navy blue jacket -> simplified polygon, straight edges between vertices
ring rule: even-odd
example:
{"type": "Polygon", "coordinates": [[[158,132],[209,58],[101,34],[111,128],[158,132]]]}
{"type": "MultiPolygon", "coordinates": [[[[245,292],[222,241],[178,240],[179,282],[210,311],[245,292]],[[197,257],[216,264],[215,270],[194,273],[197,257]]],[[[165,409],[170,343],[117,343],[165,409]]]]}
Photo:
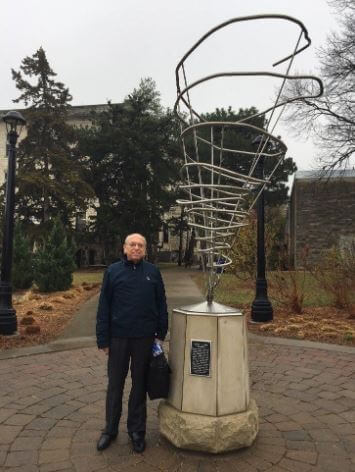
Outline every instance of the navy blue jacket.
{"type": "Polygon", "coordinates": [[[96,326],[97,344],[99,348],[109,347],[110,339],[114,337],[137,337],[154,336],[162,340],[166,337],[168,326],[168,316],[164,286],[159,269],[152,264],[143,260],[136,264],[126,259],[109,266],[105,273],[99,301],[96,326]]]}

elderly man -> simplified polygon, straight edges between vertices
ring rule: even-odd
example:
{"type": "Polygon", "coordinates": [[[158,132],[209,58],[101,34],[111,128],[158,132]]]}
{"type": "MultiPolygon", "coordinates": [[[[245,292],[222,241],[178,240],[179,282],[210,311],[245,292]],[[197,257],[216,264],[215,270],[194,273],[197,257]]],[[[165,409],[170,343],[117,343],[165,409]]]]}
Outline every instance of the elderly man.
{"type": "Polygon", "coordinates": [[[146,240],[141,234],[135,233],[127,236],[124,245],[124,260],[110,265],[106,271],[103,282],[98,308],[96,330],[98,348],[108,354],[108,384],[106,400],[106,425],[97,444],[97,450],[106,449],[117,436],[122,407],[122,398],[126,376],[130,363],[132,386],[129,397],[127,425],[128,433],[131,439],[134,451],[143,452],[145,448],[146,414],[146,377],[154,339],[161,343],[164,339],[168,328],[168,316],[164,286],[159,269],[154,265],[143,260],[146,252],[146,240]]]}

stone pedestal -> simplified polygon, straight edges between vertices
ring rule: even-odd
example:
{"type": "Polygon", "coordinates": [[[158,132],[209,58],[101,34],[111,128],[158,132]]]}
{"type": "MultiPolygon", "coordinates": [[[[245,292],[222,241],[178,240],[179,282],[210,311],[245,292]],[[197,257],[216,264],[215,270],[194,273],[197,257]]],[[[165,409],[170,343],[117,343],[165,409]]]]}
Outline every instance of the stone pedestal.
{"type": "Polygon", "coordinates": [[[258,414],[255,402],[249,398],[249,381],[245,317],[240,311],[216,303],[208,304],[204,303],[174,310],[172,316],[169,361],[172,371],[171,385],[169,398],[159,405],[160,433],[177,447],[217,453],[249,446],[255,438],[258,430],[258,414]]]}

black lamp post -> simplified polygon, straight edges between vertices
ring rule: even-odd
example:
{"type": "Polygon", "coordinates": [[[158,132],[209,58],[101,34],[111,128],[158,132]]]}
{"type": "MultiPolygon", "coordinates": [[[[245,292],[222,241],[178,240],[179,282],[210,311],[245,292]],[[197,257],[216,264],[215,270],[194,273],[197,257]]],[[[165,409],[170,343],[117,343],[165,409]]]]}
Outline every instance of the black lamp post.
{"type": "Polygon", "coordinates": [[[14,214],[15,192],[16,154],[16,143],[22,128],[27,123],[19,112],[11,111],[4,116],[2,120],[6,123],[7,137],[7,147],[8,161],[4,223],[2,254],[1,265],[0,298],[0,334],[5,335],[11,335],[15,333],[17,329],[16,311],[12,308],[12,295],[11,276],[12,264],[13,242],[14,214]]]}
{"type": "MultiPolygon", "coordinates": [[[[251,317],[251,322],[258,322],[262,323],[272,321],[273,317],[273,309],[271,303],[268,298],[267,289],[267,282],[265,274],[265,252],[264,229],[264,190],[263,190],[256,204],[257,208],[257,267],[256,290],[255,298],[252,304],[251,317]]],[[[264,157],[261,153],[257,166],[256,175],[259,178],[264,178],[264,157]]],[[[263,148],[263,136],[257,136],[252,143],[255,147],[258,150],[263,148]]]]}

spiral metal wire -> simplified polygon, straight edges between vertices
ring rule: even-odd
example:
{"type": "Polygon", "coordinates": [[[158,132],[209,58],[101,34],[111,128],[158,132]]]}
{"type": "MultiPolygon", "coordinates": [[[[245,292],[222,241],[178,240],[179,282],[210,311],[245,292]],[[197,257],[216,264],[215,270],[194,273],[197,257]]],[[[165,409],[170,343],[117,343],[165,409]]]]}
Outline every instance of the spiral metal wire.
{"type": "Polygon", "coordinates": [[[174,109],[180,123],[180,134],[185,163],[182,168],[182,175],[184,184],[179,187],[186,193],[186,198],[178,199],[177,204],[185,206],[188,219],[188,225],[196,231],[197,250],[200,256],[203,269],[208,275],[207,282],[207,302],[212,304],[214,291],[223,269],[232,263],[230,252],[235,237],[239,229],[247,224],[247,216],[265,187],[270,181],[285,155],[287,148],[280,138],[273,134],[285,106],[296,100],[319,97],[323,92],[322,82],[316,77],[305,75],[290,75],[289,72],[295,56],[311,45],[307,30],[300,21],[285,15],[269,15],[265,14],[230,19],[207,32],[182,58],[176,69],[177,98],[174,109]],[[286,73],[279,73],[271,71],[241,71],[216,73],[189,83],[185,65],[187,60],[207,38],[229,25],[261,20],[277,20],[296,24],[300,32],[294,48],[289,55],[274,62],[273,67],[286,63],[286,73]],[[273,77],[281,82],[274,103],[265,109],[252,115],[234,122],[228,121],[206,121],[194,108],[191,102],[191,91],[204,83],[227,77],[239,78],[252,77],[273,77]],[[299,95],[285,98],[284,92],[288,82],[293,80],[309,80],[313,82],[316,90],[313,95],[305,97],[299,95]],[[253,143],[254,147],[247,146],[235,148],[227,146],[237,136],[242,134],[253,143]],[[258,119],[267,123],[263,128],[254,124],[258,119]]]}

